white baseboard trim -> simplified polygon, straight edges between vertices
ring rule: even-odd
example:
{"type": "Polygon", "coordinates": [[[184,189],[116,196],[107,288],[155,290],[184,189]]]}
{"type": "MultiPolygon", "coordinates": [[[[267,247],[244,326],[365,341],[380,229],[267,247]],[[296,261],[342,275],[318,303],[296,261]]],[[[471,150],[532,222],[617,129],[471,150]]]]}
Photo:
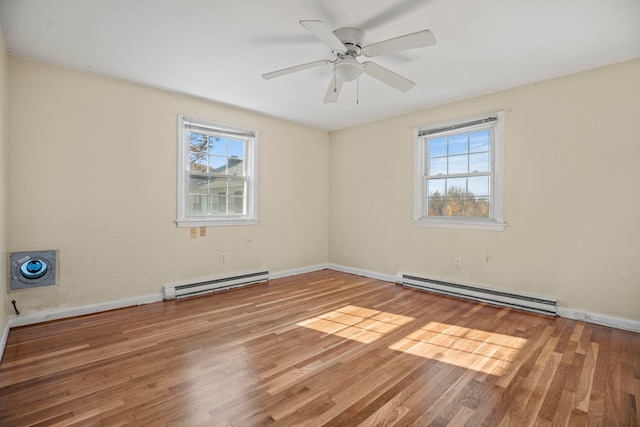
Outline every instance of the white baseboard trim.
{"type": "Polygon", "coordinates": [[[558,307],[557,310],[559,316],[574,320],[582,321],[599,325],[636,332],[640,333],[640,321],[636,321],[628,319],[609,316],[596,313],[591,313],[564,307],[558,307]]]}
{"type": "MultiPolygon", "coordinates": [[[[561,317],[600,325],[634,332],[640,332],[640,321],[603,315],[602,314],[586,312],[574,309],[563,307],[557,307],[557,314],[561,317]]],[[[333,264],[328,264],[328,268],[334,270],[391,282],[398,283],[398,277],[395,275],[388,275],[339,265],[333,264]]]]}
{"type": "Polygon", "coordinates": [[[61,308],[36,312],[25,315],[13,316],[8,319],[8,324],[9,328],[23,326],[60,319],[92,314],[115,309],[163,301],[163,294],[159,293],[119,300],[100,303],[77,307],[61,308]]]}
{"type": "Polygon", "coordinates": [[[276,279],[293,276],[306,273],[322,270],[329,268],[327,264],[319,264],[317,265],[300,268],[271,273],[269,275],[269,279],[276,279]]]}
{"type": "Polygon", "coordinates": [[[396,276],[390,275],[358,269],[335,264],[329,264],[328,267],[329,269],[352,274],[371,278],[391,282],[396,283],[396,276]]]}

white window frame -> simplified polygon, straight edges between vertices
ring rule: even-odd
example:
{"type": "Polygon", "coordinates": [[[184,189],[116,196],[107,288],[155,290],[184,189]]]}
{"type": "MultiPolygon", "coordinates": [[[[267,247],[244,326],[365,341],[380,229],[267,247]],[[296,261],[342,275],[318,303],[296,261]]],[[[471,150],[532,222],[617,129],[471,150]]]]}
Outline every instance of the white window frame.
{"type": "Polygon", "coordinates": [[[504,231],[506,224],[504,220],[504,112],[497,112],[450,122],[419,127],[414,129],[414,205],[413,226],[499,231],[504,231]],[[427,193],[426,182],[428,177],[427,138],[424,134],[431,132],[442,136],[465,132],[488,127],[492,127],[491,154],[491,197],[489,218],[451,217],[436,217],[427,215],[427,193]],[[490,125],[481,122],[486,119],[495,117],[496,121],[489,121],[490,125]]]}
{"type": "Polygon", "coordinates": [[[177,183],[177,215],[176,226],[181,227],[216,226],[253,225],[258,224],[258,176],[257,172],[258,148],[258,132],[252,129],[236,127],[217,123],[206,120],[178,115],[178,152],[177,183]],[[189,157],[189,126],[196,126],[217,134],[237,136],[247,140],[245,157],[247,178],[247,203],[245,215],[189,215],[187,208],[189,189],[190,166],[189,157]]]}

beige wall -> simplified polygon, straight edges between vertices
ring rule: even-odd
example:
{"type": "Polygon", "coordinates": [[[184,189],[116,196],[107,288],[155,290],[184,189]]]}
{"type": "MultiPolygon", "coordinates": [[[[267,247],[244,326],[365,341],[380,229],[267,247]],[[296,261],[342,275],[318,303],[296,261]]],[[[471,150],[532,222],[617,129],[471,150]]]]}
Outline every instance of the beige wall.
{"type": "MultiPolygon", "coordinates": [[[[0,254],[3,258],[0,264],[0,340],[6,326],[9,307],[9,300],[7,297],[7,264],[5,256],[7,252],[8,239],[7,236],[7,197],[6,174],[7,125],[7,61],[6,48],[2,32],[0,29],[0,254]]],[[[0,344],[0,359],[2,352],[2,347],[0,344]]]]}
{"type": "Polygon", "coordinates": [[[60,285],[9,293],[25,314],[44,309],[79,306],[145,295],[160,293],[164,284],[262,268],[278,272],[326,263],[328,243],[328,176],[329,137],[327,133],[210,102],[9,56],[9,224],[9,251],[59,249],[60,285]],[[206,236],[190,240],[189,229],[176,227],[176,187],[177,117],[178,113],[259,130],[259,226],[209,227],[206,236]],[[219,261],[221,252],[228,253],[228,262],[222,265],[219,261]]]}
{"type": "Polygon", "coordinates": [[[331,133],[330,168],[330,217],[329,259],[331,263],[390,275],[406,272],[447,280],[557,297],[561,307],[640,321],[640,67],[640,59],[455,103],[331,133]],[[506,196],[505,205],[506,232],[499,232],[412,227],[413,189],[413,127],[470,117],[500,110],[506,111],[505,134],[506,196]],[[458,270],[453,267],[456,256],[462,259],[463,268],[458,270]]]}
{"type": "MultiPolygon", "coordinates": [[[[275,272],[329,263],[390,275],[401,272],[557,297],[560,306],[640,321],[640,222],[640,192],[636,189],[640,178],[640,59],[343,130],[330,134],[214,103],[8,56],[9,102],[8,138],[9,230],[4,252],[39,249],[60,249],[60,286],[8,293],[25,313],[60,307],[73,307],[157,293],[167,283],[262,268],[275,272]],[[413,185],[413,127],[502,110],[506,111],[506,232],[420,228],[411,226],[413,185]],[[210,227],[206,238],[190,239],[188,230],[175,227],[177,113],[260,130],[260,225],[253,227],[210,227]],[[229,255],[228,264],[219,264],[220,251],[229,255]],[[462,258],[463,269],[453,268],[454,257],[462,258]]],[[[10,307],[7,301],[0,301],[2,319],[10,307]]]]}

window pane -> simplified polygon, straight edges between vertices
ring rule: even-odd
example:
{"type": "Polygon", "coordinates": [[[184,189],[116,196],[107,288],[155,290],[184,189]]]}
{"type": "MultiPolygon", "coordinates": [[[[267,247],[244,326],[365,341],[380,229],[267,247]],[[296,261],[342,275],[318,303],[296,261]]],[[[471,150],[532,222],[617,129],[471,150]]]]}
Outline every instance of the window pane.
{"type": "Polygon", "coordinates": [[[483,152],[485,153],[471,154],[470,159],[469,172],[488,172],[490,169],[489,152],[483,152]]]}
{"type": "Polygon", "coordinates": [[[223,215],[227,213],[227,196],[228,192],[227,188],[228,184],[228,178],[218,178],[211,178],[210,183],[209,189],[211,197],[210,196],[209,210],[210,214],[215,215],[223,215]]]}
{"type": "Polygon", "coordinates": [[[428,191],[427,193],[429,197],[436,195],[444,196],[446,194],[445,187],[446,179],[428,179],[427,182],[428,191]]]}
{"type": "Polygon", "coordinates": [[[427,216],[446,216],[446,199],[442,195],[438,195],[433,197],[429,197],[427,200],[427,216]]]}
{"type": "Polygon", "coordinates": [[[438,158],[433,158],[429,159],[429,175],[432,176],[442,174],[447,174],[447,157],[440,157],[438,158]]]}
{"type": "Polygon", "coordinates": [[[188,198],[188,206],[189,214],[194,215],[204,215],[208,213],[208,196],[204,195],[190,195],[188,198]]]}
{"type": "Polygon", "coordinates": [[[207,158],[206,154],[191,152],[189,157],[190,163],[190,171],[207,172],[207,158]]]}
{"type": "Polygon", "coordinates": [[[466,208],[466,198],[458,195],[454,197],[446,197],[446,216],[465,216],[466,208]]]}
{"type": "Polygon", "coordinates": [[[238,140],[228,140],[228,156],[233,158],[244,159],[245,157],[245,146],[244,141],[238,140]]]}
{"type": "Polygon", "coordinates": [[[209,154],[227,157],[227,146],[226,139],[219,137],[213,136],[209,136],[209,154]]]}
{"type": "Polygon", "coordinates": [[[468,209],[467,216],[471,217],[484,218],[489,218],[489,211],[490,197],[478,197],[476,198],[472,198],[468,200],[467,211],[468,209]]]}
{"type": "Polygon", "coordinates": [[[468,153],[468,139],[469,133],[463,133],[465,134],[453,135],[449,137],[449,146],[448,153],[449,155],[464,154],[468,153]]]}
{"type": "Polygon", "coordinates": [[[448,159],[448,173],[451,174],[464,173],[468,173],[468,164],[469,156],[465,154],[465,155],[450,156],[448,159]]]}
{"type": "Polygon", "coordinates": [[[232,214],[237,214],[241,215],[244,214],[245,210],[245,206],[246,198],[244,197],[235,197],[231,196],[228,200],[229,206],[228,205],[229,213],[232,214]]]}
{"type": "Polygon", "coordinates": [[[439,138],[429,139],[429,157],[446,156],[447,154],[447,137],[441,137],[439,138]]]}
{"type": "Polygon", "coordinates": [[[228,159],[228,166],[227,173],[231,175],[245,175],[244,170],[244,161],[241,159],[232,157],[228,159]]]}
{"type": "Polygon", "coordinates": [[[208,188],[209,178],[200,176],[190,175],[189,188],[189,195],[201,194],[206,195],[208,194],[208,188]]]}
{"type": "Polygon", "coordinates": [[[487,130],[481,130],[483,131],[474,132],[470,134],[470,152],[484,152],[489,151],[490,143],[490,132],[487,128],[487,130]]]}
{"type": "Polygon", "coordinates": [[[190,151],[196,153],[206,154],[208,150],[207,141],[207,137],[204,135],[190,132],[189,137],[190,151]]]}
{"type": "Polygon", "coordinates": [[[228,178],[211,177],[209,184],[209,195],[222,195],[227,196],[227,184],[228,178]]]}
{"type": "Polygon", "coordinates": [[[229,178],[228,181],[228,187],[229,195],[237,196],[241,196],[241,197],[245,196],[246,191],[245,186],[246,181],[242,179],[229,178]]]}
{"type": "Polygon", "coordinates": [[[446,191],[447,197],[461,196],[466,194],[466,184],[467,178],[453,178],[451,179],[447,179],[446,187],[446,191]]]}
{"type": "Polygon", "coordinates": [[[210,156],[209,159],[209,172],[216,173],[227,174],[227,161],[226,157],[210,156]]]}
{"type": "Polygon", "coordinates": [[[468,194],[475,196],[490,196],[490,185],[489,176],[481,176],[479,177],[472,177],[468,178],[468,194]]]}
{"type": "Polygon", "coordinates": [[[209,199],[208,213],[212,215],[225,215],[227,212],[227,198],[224,196],[211,196],[209,199]]]}

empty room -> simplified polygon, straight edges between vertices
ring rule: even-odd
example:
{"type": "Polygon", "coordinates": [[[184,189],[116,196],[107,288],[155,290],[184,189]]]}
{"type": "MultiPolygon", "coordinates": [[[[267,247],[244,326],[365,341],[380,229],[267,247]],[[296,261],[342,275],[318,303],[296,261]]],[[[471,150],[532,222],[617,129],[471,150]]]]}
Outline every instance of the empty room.
{"type": "Polygon", "coordinates": [[[636,0],[487,0],[180,0],[0,0],[0,249],[0,426],[640,426],[640,3],[636,0]]]}

